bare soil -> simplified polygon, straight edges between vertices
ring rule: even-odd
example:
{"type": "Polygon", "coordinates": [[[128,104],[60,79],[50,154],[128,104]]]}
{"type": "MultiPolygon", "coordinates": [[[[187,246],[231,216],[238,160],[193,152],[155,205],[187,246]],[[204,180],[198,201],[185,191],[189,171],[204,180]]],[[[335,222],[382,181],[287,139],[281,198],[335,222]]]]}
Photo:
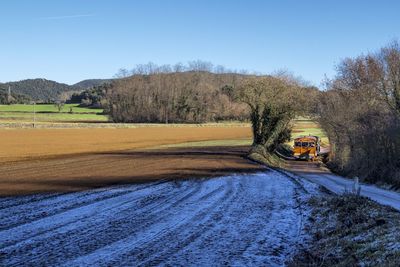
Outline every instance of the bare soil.
{"type": "Polygon", "coordinates": [[[80,155],[68,155],[27,161],[7,162],[0,163],[0,196],[5,196],[27,194],[43,192],[55,192],[78,191],[112,185],[136,183],[166,179],[176,179],[220,176],[232,173],[254,172],[261,170],[262,166],[255,164],[245,158],[248,147],[209,147],[197,148],[174,148],[159,150],[140,150],[105,152],[80,155]]]}
{"type": "Polygon", "coordinates": [[[252,137],[250,127],[210,127],[170,126],[168,127],[147,127],[124,129],[118,129],[114,128],[108,129],[44,129],[0,129],[0,163],[30,159],[47,158],[54,156],[73,154],[88,154],[100,152],[141,149],[164,145],[182,143],[194,141],[221,140],[243,139],[252,137]]]}

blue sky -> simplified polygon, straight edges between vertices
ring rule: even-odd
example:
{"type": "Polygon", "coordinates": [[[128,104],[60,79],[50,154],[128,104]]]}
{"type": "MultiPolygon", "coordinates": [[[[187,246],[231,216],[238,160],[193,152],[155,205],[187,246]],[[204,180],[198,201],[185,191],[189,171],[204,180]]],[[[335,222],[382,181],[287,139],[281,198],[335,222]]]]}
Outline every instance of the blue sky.
{"type": "Polygon", "coordinates": [[[89,78],[110,78],[121,68],[131,68],[140,63],[172,64],[199,59],[222,65],[232,69],[244,69],[266,73],[287,69],[318,86],[325,75],[332,78],[337,63],[344,58],[375,51],[389,42],[400,37],[400,1],[317,1],[273,0],[269,1],[233,0],[144,0],[140,1],[108,0],[0,0],[0,82],[40,77],[70,84],[89,78]]]}

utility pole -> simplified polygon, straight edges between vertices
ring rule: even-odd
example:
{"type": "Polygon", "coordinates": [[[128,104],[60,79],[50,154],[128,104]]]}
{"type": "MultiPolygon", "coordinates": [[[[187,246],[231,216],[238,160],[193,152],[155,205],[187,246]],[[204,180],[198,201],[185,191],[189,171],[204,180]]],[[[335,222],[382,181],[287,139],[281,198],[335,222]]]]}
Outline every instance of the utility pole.
{"type": "Polygon", "coordinates": [[[36,118],[36,113],[35,106],[36,104],[34,100],[33,105],[33,128],[35,128],[36,118]]]}
{"type": "Polygon", "coordinates": [[[8,91],[7,100],[8,104],[11,104],[12,97],[11,94],[11,88],[9,84],[8,91]]]}

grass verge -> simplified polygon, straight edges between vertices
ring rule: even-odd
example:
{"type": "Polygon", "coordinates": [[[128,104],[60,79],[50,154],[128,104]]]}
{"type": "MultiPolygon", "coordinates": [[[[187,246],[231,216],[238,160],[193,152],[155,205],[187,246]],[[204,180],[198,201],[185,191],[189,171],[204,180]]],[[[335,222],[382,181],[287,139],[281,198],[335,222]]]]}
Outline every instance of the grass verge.
{"type": "Polygon", "coordinates": [[[313,211],[310,220],[309,229],[313,236],[313,240],[308,248],[299,252],[288,265],[291,266],[400,266],[400,213],[392,208],[380,205],[367,198],[348,194],[341,196],[321,196],[311,198],[309,202],[313,207],[313,211]]]}
{"type": "Polygon", "coordinates": [[[253,146],[247,156],[247,158],[253,161],[269,167],[282,168],[284,165],[284,160],[274,153],[269,153],[261,146],[253,146]]]}

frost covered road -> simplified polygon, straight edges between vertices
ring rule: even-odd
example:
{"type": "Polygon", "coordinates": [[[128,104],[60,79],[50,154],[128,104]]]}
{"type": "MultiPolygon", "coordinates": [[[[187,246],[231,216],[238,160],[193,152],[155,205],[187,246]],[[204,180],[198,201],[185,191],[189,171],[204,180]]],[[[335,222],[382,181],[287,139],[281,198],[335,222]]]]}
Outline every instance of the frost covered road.
{"type": "MultiPolygon", "coordinates": [[[[287,160],[286,163],[286,169],[306,179],[310,182],[320,185],[332,192],[338,194],[342,194],[346,192],[351,192],[354,184],[354,181],[350,179],[333,174],[326,168],[319,167],[318,163],[301,161],[287,160]]],[[[380,188],[376,186],[360,183],[361,189],[360,194],[373,200],[381,204],[390,206],[400,211],[400,193],[393,191],[380,188]]]]}
{"type": "MultiPolygon", "coordinates": [[[[337,194],[342,194],[346,192],[351,192],[355,181],[336,175],[327,173],[325,174],[302,174],[302,176],[306,178],[312,182],[323,186],[329,190],[337,194]]],[[[364,196],[368,197],[377,202],[381,204],[390,206],[400,211],[400,193],[393,191],[383,189],[376,187],[378,186],[364,184],[360,184],[361,189],[360,194],[364,196]]]]}
{"type": "Polygon", "coordinates": [[[267,171],[259,174],[240,175],[209,179],[151,183],[65,194],[41,195],[26,197],[9,197],[0,199],[0,265],[5,266],[29,265],[36,266],[86,266],[175,265],[262,265],[281,265],[307,237],[303,230],[305,218],[310,210],[302,202],[315,187],[310,184],[302,185],[275,171],[267,171]]]}

